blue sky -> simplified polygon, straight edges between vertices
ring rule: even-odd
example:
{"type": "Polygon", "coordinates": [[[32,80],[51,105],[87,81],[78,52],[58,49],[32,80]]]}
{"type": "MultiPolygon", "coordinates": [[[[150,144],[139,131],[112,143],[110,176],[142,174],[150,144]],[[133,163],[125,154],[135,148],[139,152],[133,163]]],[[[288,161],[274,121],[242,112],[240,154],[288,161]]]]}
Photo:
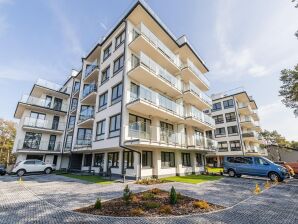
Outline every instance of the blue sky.
{"type": "MultiPolygon", "coordinates": [[[[291,140],[298,140],[298,118],[295,118],[291,110],[285,108],[280,102],[278,92],[280,84],[279,77],[280,71],[284,68],[293,68],[298,62],[298,40],[294,35],[298,27],[298,10],[291,1],[271,0],[224,0],[162,0],[147,0],[149,5],[177,37],[186,34],[211,71],[206,74],[212,85],[211,93],[224,91],[243,86],[255,99],[258,104],[262,127],[271,130],[276,130],[291,140]]],[[[81,57],[86,55],[99,39],[101,39],[129,8],[135,0],[88,0],[53,0],[49,1],[31,0],[0,0],[0,117],[12,120],[15,107],[22,94],[29,92],[33,83],[39,77],[62,84],[73,68],[79,69],[81,64],[81,57]]]]}

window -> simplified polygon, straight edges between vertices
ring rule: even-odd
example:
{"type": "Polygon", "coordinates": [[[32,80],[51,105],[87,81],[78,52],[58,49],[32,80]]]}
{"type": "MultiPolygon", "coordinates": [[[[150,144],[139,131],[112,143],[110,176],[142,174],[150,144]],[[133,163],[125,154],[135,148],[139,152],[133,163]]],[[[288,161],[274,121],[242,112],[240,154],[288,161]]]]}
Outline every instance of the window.
{"type": "Polygon", "coordinates": [[[73,92],[74,92],[78,91],[80,88],[80,82],[75,81],[77,82],[74,83],[73,92]]]}
{"type": "Polygon", "coordinates": [[[115,116],[110,117],[110,121],[109,132],[109,137],[115,137],[120,135],[120,123],[121,115],[119,114],[117,115],[113,115],[115,116]]]}
{"type": "Polygon", "coordinates": [[[56,139],[56,135],[50,135],[49,143],[48,146],[48,150],[53,151],[55,148],[56,139]]]}
{"type": "Polygon", "coordinates": [[[228,128],[227,126],[228,134],[229,135],[237,135],[238,133],[238,127],[236,126],[229,126],[228,128]]]}
{"type": "Polygon", "coordinates": [[[23,146],[23,148],[38,149],[39,149],[40,145],[40,142],[42,134],[40,133],[26,132],[24,141],[23,146]]]}
{"type": "Polygon", "coordinates": [[[214,121],[215,119],[215,124],[219,124],[224,123],[223,115],[221,114],[222,115],[213,116],[214,121]]]}
{"type": "Polygon", "coordinates": [[[105,126],[106,120],[104,120],[106,119],[102,120],[98,122],[97,121],[96,134],[95,140],[103,140],[105,136],[105,126]]]}
{"type": "Polygon", "coordinates": [[[253,158],[255,159],[255,163],[259,165],[268,165],[268,162],[262,158],[258,157],[253,158]]]}
{"type": "Polygon", "coordinates": [[[235,112],[230,112],[232,113],[227,113],[225,114],[226,122],[231,122],[236,121],[236,117],[235,112]]]}
{"type": "Polygon", "coordinates": [[[216,128],[215,131],[215,137],[219,136],[226,135],[225,128],[223,127],[221,128],[216,128]]]}
{"type": "Polygon", "coordinates": [[[68,128],[73,128],[75,124],[75,118],[76,120],[75,116],[71,116],[69,117],[68,128]]]}
{"type": "Polygon", "coordinates": [[[139,98],[140,87],[134,83],[131,82],[130,89],[130,96],[131,100],[130,98],[131,101],[135,100],[139,98]]]}
{"type": "Polygon", "coordinates": [[[223,101],[223,104],[225,109],[234,107],[234,100],[232,99],[228,99],[230,100],[223,101]]]}
{"type": "Polygon", "coordinates": [[[161,152],[161,166],[162,168],[175,167],[175,156],[174,152],[161,152]]]}
{"type": "Polygon", "coordinates": [[[131,151],[125,151],[124,154],[124,168],[134,168],[134,153],[131,151]]]}
{"type": "Polygon", "coordinates": [[[125,30],[120,33],[122,34],[119,34],[116,38],[115,45],[115,49],[117,49],[123,42],[124,44],[125,36],[125,30]]]}
{"type": "Polygon", "coordinates": [[[91,145],[92,133],[92,129],[83,128],[79,128],[78,130],[77,137],[77,144],[80,145],[91,145]]]}
{"type": "Polygon", "coordinates": [[[25,161],[24,164],[29,165],[34,165],[35,164],[35,160],[28,160],[30,161],[25,161]]]}
{"type": "Polygon", "coordinates": [[[85,154],[84,157],[84,166],[92,166],[92,154],[85,154]]]}
{"type": "Polygon", "coordinates": [[[83,98],[87,96],[91,93],[97,91],[97,88],[95,83],[90,83],[88,84],[84,84],[82,96],[83,98]]]}
{"type": "Polygon", "coordinates": [[[91,118],[93,118],[94,114],[94,107],[89,105],[83,105],[82,104],[80,113],[79,118],[80,122],[81,121],[91,118]]]}
{"type": "Polygon", "coordinates": [[[103,61],[104,61],[111,55],[112,43],[107,47],[105,49],[103,55],[103,61]]]}
{"type": "Polygon", "coordinates": [[[200,153],[196,153],[196,166],[198,167],[203,165],[202,160],[202,155],[200,153]]]}
{"type": "Polygon", "coordinates": [[[107,108],[108,93],[108,91],[106,91],[106,92],[99,96],[99,109],[98,107],[99,111],[100,111],[106,108],[107,108]]]}
{"type": "Polygon", "coordinates": [[[62,104],[63,100],[59,98],[55,98],[54,100],[54,104],[53,109],[59,111],[61,111],[62,107],[62,104]]]}
{"type": "Polygon", "coordinates": [[[52,128],[54,130],[58,130],[60,117],[59,116],[55,116],[53,117],[52,128]]]}
{"type": "Polygon", "coordinates": [[[28,123],[24,123],[28,126],[37,127],[45,128],[46,122],[45,124],[46,120],[45,122],[46,115],[41,113],[33,112],[30,113],[30,119],[29,117],[28,123]]]}
{"type": "Polygon", "coordinates": [[[122,91],[123,87],[122,83],[120,83],[118,84],[112,88],[112,95],[111,102],[112,104],[116,103],[120,101],[122,96],[122,91]]]}
{"type": "Polygon", "coordinates": [[[94,161],[93,165],[94,167],[98,167],[103,168],[104,162],[104,153],[96,153],[98,154],[94,154],[94,161]]]}
{"type": "Polygon", "coordinates": [[[49,107],[51,107],[52,97],[53,96],[48,96],[47,94],[45,101],[45,107],[51,108],[49,107]]]}
{"type": "Polygon", "coordinates": [[[150,128],[151,120],[138,116],[131,114],[129,114],[129,132],[130,136],[135,137],[139,136],[137,137],[148,139],[149,137],[149,132],[150,128]]]}
{"type": "Polygon", "coordinates": [[[152,151],[142,151],[142,168],[152,168],[152,151]]]}
{"type": "Polygon", "coordinates": [[[111,152],[113,153],[108,153],[108,167],[112,167],[117,168],[119,167],[119,152],[111,152]]]}
{"type": "Polygon", "coordinates": [[[227,141],[223,141],[225,142],[218,142],[218,150],[222,152],[224,151],[228,151],[228,145],[227,141]]]}
{"type": "Polygon", "coordinates": [[[71,104],[71,111],[76,109],[78,104],[78,99],[77,98],[73,98],[71,104]]]}
{"type": "Polygon", "coordinates": [[[163,141],[168,142],[173,138],[171,138],[174,132],[174,126],[171,124],[164,122],[161,121],[160,124],[160,140],[163,141]]]}
{"type": "Polygon", "coordinates": [[[45,120],[46,115],[41,113],[33,112],[30,113],[30,118],[34,118],[40,120],[45,120]]]}
{"type": "Polygon", "coordinates": [[[212,111],[217,111],[222,109],[221,104],[221,102],[217,102],[219,103],[214,103],[213,106],[212,111]]]}
{"type": "Polygon", "coordinates": [[[68,134],[66,138],[65,147],[65,148],[70,149],[72,145],[73,134],[72,136],[72,134],[68,134]]]}
{"type": "Polygon", "coordinates": [[[118,72],[123,68],[124,64],[124,55],[121,55],[121,56],[117,58],[114,62],[114,67],[113,72],[114,74],[118,72]]]}
{"type": "Polygon", "coordinates": [[[191,166],[190,153],[182,153],[182,166],[185,166],[190,167],[191,166]]]}
{"type": "Polygon", "coordinates": [[[239,140],[235,141],[230,141],[230,147],[231,151],[241,151],[240,142],[239,140]]]}
{"type": "Polygon", "coordinates": [[[110,66],[109,66],[102,72],[101,79],[101,84],[102,84],[109,80],[110,72],[110,66]]]}
{"type": "Polygon", "coordinates": [[[238,163],[247,164],[251,164],[253,163],[252,158],[253,157],[228,157],[227,160],[228,162],[233,163],[238,163]]]}

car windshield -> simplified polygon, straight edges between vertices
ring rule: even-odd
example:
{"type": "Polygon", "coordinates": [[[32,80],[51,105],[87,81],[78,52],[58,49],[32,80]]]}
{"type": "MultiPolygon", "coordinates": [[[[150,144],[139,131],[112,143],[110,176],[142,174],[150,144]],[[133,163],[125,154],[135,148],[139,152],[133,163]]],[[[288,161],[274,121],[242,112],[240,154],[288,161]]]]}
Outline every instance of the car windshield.
{"type": "Polygon", "coordinates": [[[271,164],[274,162],[264,157],[260,157],[268,163],[271,164]]]}

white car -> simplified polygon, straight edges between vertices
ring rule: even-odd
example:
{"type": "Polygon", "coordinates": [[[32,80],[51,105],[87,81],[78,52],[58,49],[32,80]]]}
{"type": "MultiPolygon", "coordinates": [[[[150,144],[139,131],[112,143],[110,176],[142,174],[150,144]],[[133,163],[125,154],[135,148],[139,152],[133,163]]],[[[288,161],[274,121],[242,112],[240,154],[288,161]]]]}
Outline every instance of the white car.
{"type": "Polygon", "coordinates": [[[50,174],[54,169],[55,171],[55,165],[49,164],[47,164],[39,160],[30,159],[32,160],[27,160],[21,161],[15,164],[14,169],[13,167],[12,173],[14,173],[18,175],[18,176],[22,176],[27,173],[38,172],[43,172],[46,174],[50,174]]]}

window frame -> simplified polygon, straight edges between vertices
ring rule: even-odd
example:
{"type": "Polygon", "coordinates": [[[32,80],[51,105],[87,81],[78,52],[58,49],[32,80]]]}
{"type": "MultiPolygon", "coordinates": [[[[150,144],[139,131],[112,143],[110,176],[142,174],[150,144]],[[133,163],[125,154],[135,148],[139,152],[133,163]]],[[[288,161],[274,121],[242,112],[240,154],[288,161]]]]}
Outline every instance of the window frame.
{"type": "Polygon", "coordinates": [[[111,105],[112,105],[121,101],[122,100],[123,90],[123,84],[124,83],[120,82],[119,83],[115,85],[112,87],[111,96],[111,105]],[[116,90],[116,96],[114,99],[114,93],[113,95],[115,88],[116,90]],[[120,85],[121,87],[121,91],[119,91],[120,85]]]}
{"type": "Polygon", "coordinates": [[[99,141],[104,140],[105,135],[106,123],[106,119],[105,119],[98,121],[96,124],[96,128],[95,141],[99,141]],[[100,132],[99,134],[98,132],[98,126],[101,125],[100,132]],[[101,137],[103,136],[103,138],[99,138],[101,137]]]}
{"type": "Polygon", "coordinates": [[[233,141],[229,141],[230,146],[230,150],[233,151],[241,151],[241,145],[239,140],[235,140],[233,141]],[[239,144],[239,146],[236,145],[239,144]]]}
{"type": "Polygon", "coordinates": [[[118,137],[120,136],[121,124],[121,113],[117,113],[119,114],[116,114],[110,117],[109,120],[109,138],[118,137]],[[112,124],[112,119],[114,118],[116,119],[114,127],[112,127],[111,122],[112,124]],[[115,132],[119,132],[118,134],[111,136],[112,135],[110,134],[115,132]],[[117,122],[119,118],[119,127],[117,127],[117,122]],[[111,129],[112,128],[114,129],[111,129]]]}
{"type": "Polygon", "coordinates": [[[126,169],[134,169],[134,152],[132,151],[124,151],[124,155],[123,153],[124,159],[123,157],[124,167],[126,169]]]}
{"type": "Polygon", "coordinates": [[[191,167],[191,157],[190,153],[181,153],[182,166],[185,167],[191,167]]]}
{"type": "Polygon", "coordinates": [[[110,78],[110,65],[109,65],[102,71],[101,76],[101,85],[102,85],[107,82],[110,78]],[[103,81],[103,77],[105,76],[105,78],[103,81]]]}
{"type": "Polygon", "coordinates": [[[112,52],[112,41],[103,51],[103,62],[107,60],[105,59],[107,59],[111,56],[112,52]],[[106,54],[106,52],[108,49],[108,54],[106,54]]]}
{"type": "Polygon", "coordinates": [[[99,96],[99,97],[98,112],[103,110],[107,108],[108,100],[108,90],[106,91],[99,96]],[[102,105],[101,104],[101,100],[103,96],[104,100],[105,103],[102,105]]]}
{"type": "Polygon", "coordinates": [[[226,131],[225,127],[219,127],[221,128],[216,128],[214,131],[214,135],[217,139],[217,137],[221,137],[226,136],[226,131]],[[222,130],[223,128],[224,132],[222,132],[218,134],[217,135],[217,130],[222,130]]]}
{"type": "Polygon", "coordinates": [[[104,166],[104,161],[105,153],[95,153],[94,156],[93,163],[93,167],[99,167],[103,168],[104,166]],[[95,159],[98,157],[99,157],[102,156],[102,160],[101,165],[99,165],[97,160],[95,159]]]}
{"type": "Polygon", "coordinates": [[[109,158],[110,154],[112,156],[112,160],[111,160],[112,162],[112,166],[111,164],[110,168],[119,168],[119,152],[108,152],[108,165],[109,163],[109,158]],[[117,159],[116,161],[113,159],[117,159]]]}
{"type": "Polygon", "coordinates": [[[91,167],[92,165],[92,154],[90,153],[88,154],[84,154],[84,159],[83,166],[86,167],[91,167]],[[90,165],[87,165],[89,164],[90,162],[90,165]],[[90,159],[89,157],[90,155],[90,159]],[[87,163],[88,161],[88,164],[87,163]]]}
{"type": "Polygon", "coordinates": [[[232,122],[236,121],[236,113],[235,112],[231,112],[229,113],[225,113],[225,119],[228,124],[228,122],[232,122]]]}
{"type": "Polygon", "coordinates": [[[239,133],[238,126],[236,125],[232,125],[234,126],[229,126],[227,127],[228,135],[231,136],[238,135],[239,133]],[[233,131],[237,130],[235,131],[237,132],[231,132],[230,134],[230,130],[233,131]]]}
{"type": "Polygon", "coordinates": [[[123,69],[124,65],[124,59],[125,61],[124,56],[124,54],[121,55],[114,60],[113,65],[113,73],[114,75],[121,71],[123,69]],[[118,65],[117,67],[119,68],[116,68],[116,66],[117,64],[118,65]],[[122,59],[122,64],[120,63],[121,61],[122,59]]]}
{"type": "Polygon", "coordinates": [[[215,103],[212,105],[212,109],[211,110],[213,113],[214,111],[219,111],[222,110],[222,105],[221,102],[217,102],[217,103],[215,103]],[[220,107],[218,107],[214,105],[220,105],[220,107]],[[214,107],[215,106],[215,107],[214,107]]]}
{"type": "Polygon", "coordinates": [[[220,115],[216,115],[212,117],[215,121],[215,124],[220,124],[224,123],[224,118],[223,114],[218,114],[220,115]],[[218,119],[220,117],[223,119],[218,119]]]}
{"type": "Polygon", "coordinates": [[[233,99],[229,99],[224,101],[223,100],[223,105],[224,109],[227,109],[232,108],[236,105],[235,104],[233,99]]]}
{"type": "Polygon", "coordinates": [[[126,37],[125,29],[121,31],[119,35],[115,38],[115,50],[119,48],[125,41],[126,37]],[[119,39],[117,38],[120,38],[121,41],[118,43],[117,42],[119,39]]]}
{"type": "Polygon", "coordinates": [[[227,152],[228,150],[228,142],[226,141],[220,141],[222,142],[218,142],[218,148],[219,152],[227,152]],[[226,145],[226,147],[221,147],[224,145],[226,145]]]}
{"type": "Polygon", "coordinates": [[[142,168],[148,169],[153,168],[153,152],[151,151],[142,151],[142,168]],[[148,155],[150,154],[150,158],[152,159],[149,159],[148,155]],[[148,162],[149,161],[151,162],[148,162]]]}
{"type": "Polygon", "coordinates": [[[161,151],[161,168],[172,168],[176,167],[175,164],[176,160],[175,162],[175,154],[176,153],[172,152],[161,151]],[[166,161],[167,157],[170,160],[166,161]],[[167,167],[166,163],[170,164],[167,167]],[[173,161],[171,161],[171,158],[173,158],[173,161]]]}

